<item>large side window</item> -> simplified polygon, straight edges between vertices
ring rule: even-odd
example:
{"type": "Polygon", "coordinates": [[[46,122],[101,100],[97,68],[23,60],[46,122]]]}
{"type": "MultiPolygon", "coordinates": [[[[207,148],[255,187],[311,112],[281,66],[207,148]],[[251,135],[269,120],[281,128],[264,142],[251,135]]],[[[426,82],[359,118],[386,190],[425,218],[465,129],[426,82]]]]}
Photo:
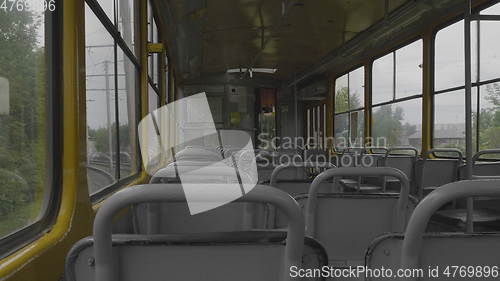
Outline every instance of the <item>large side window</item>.
{"type": "MultiPolygon", "coordinates": [[[[433,146],[458,148],[465,152],[465,90],[464,71],[465,67],[464,56],[464,22],[461,20],[442,29],[436,33],[434,49],[435,57],[434,111],[433,146]]],[[[473,147],[474,151],[500,147],[500,67],[500,52],[498,47],[500,43],[500,37],[498,36],[499,22],[482,20],[471,23],[471,44],[473,115],[473,147]]],[[[500,3],[480,12],[484,14],[500,14],[500,3]]]]}
{"type": "Polygon", "coordinates": [[[335,144],[336,148],[341,149],[348,147],[361,146],[363,145],[364,111],[364,67],[360,67],[336,79],[335,84],[335,101],[334,130],[335,144]]]}
{"type": "Polygon", "coordinates": [[[107,26],[107,19],[100,18],[95,14],[89,5],[96,5],[94,1],[88,3],[85,9],[86,78],[87,120],[87,170],[89,193],[94,194],[109,186],[113,185],[138,172],[137,156],[137,141],[136,128],[138,117],[138,106],[139,102],[137,82],[138,72],[138,63],[134,51],[134,0],[121,0],[116,2],[106,1],[99,1],[107,15],[109,8],[114,13],[120,15],[113,26],[107,26]],[[119,32],[120,37],[115,38],[109,33],[109,29],[119,32]]]}
{"type": "MultiPolygon", "coordinates": [[[[44,11],[37,1],[23,1],[22,5],[31,5],[32,9],[19,11],[14,6],[0,7],[0,160],[0,256],[7,254],[11,246],[19,246],[18,240],[14,245],[9,238],[14,239],[19,234],[29,232],[38,233],[42,232],[41,227],[47,227],[50,210],[57,210],[57,201],[53,200],[57,185],[53,176],[58,172],[53,163],[59,159],[55,153],[52,143],[56,136],[53,130],[56,126],[50,120],[57,110],[53,106],[52,100],[56,92],[54,87],[56,79],[50,79],[53,75],[50,70],[59,54],[53,53],[57,39],[51,39],[54,34],[54,23],[57,11],[44,11]]],[[[55,1],[51,1],[52,8],[58,9],[55,1]]]]}
{"type": "Polygon", "coordinates": [[[420,150],[421,145],[422,105],[422,40],[418,40],[410,44],[396,50],[378,59],[373,62],[372,78],[373,82],[372,91],[372,130],[373,144],[380,146],[413,146],[420,150]]]}

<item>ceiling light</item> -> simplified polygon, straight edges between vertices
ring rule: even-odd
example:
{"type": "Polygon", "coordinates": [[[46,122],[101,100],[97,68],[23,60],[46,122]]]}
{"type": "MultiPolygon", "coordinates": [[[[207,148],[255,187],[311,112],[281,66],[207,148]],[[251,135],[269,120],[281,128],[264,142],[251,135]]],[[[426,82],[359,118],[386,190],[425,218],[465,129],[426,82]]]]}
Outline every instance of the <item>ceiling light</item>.
{"type": "Polygon", "coordinates": [[[263,73],[274,74],[279,69],[273,68],[249,68],[251,69],[245,68],[236,68],[232,69],[229,69],[225,72],[230,73],[247,73],[245,72],[254,73],[263,73]]]}

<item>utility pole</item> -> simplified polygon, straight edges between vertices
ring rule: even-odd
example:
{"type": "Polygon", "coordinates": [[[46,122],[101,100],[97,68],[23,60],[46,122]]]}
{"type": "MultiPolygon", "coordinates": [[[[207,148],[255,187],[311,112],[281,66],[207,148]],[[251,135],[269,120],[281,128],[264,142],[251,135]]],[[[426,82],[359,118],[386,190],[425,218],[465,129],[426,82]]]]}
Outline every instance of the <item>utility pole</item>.
{"type": "Polygon", "coordinates": [[[106,98],[107,114],[107,118],[108,140],[108,149],[110,157],[109,160],[109,167],[111,174],[113,171],[113,165],[112,132],[111,111],[110,91],[109,78],[109,65],[110,61],[104,61],[105,81],[105,92],[106,98]]]}

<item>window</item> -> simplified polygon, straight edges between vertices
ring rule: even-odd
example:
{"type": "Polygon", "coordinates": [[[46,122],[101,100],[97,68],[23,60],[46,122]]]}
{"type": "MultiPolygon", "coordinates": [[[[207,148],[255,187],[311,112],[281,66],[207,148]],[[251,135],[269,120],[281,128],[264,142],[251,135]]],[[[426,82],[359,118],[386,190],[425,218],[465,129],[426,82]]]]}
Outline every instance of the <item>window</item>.
{"type": "MultiPolygon", "coordinates": [[[[55,111],[49,108],[55,93],[52,81],[59,81],[60,79],[49,80],[50,69],[57,54],[51,54],[54,46],[59,41],[50,36],[56,36],[47,18],[52,17],[57,21],[55,14],[60,7],[56,7],[56,11],[44,13],[37,9],[19,12],[15,9],[7,12],[0,9],[0,31],[0,92],[0,252],[2,256],[12,250],[11,246],[19,246],[19,244],[13,245],[7,237],[21,237],[28,233],[38,233],[50,223],[52,211],[57,210],[57,201],[53,201],[55,197],[57,185],[51,181],[52,173],[56,173],[53,163],[59,159],[51,142],[52,136],[59,136],[52,132],[51,119],[55,111]]],[[[28,1],[32,7],[37,7],[38,1],[28,1]]]]}
{"type": "Polygon", "coordinates": [[[157,109],[159,105],[159,99],[158,94],[157,94],[155,89],[150,85],[149,84],[148,92],[148,96],[149,112],[151,112],[157,109]]]}
{"type": "MultiPolygon", "coordinates": [[[[149,111],[151,112],[159,107],[160,103],[160,89],[159,85],[160,65],[160,53],[150,53],[148,59],[148,71],[149,91],[148,89],[149,111]]],[[[156,22],[154,18],[153,10],[151,5],[151,1],[148,1],[148,41],[151,43],[158,43],[159,41],[158,27],[156,22]]]]}
{"type": "Polygon", "coordinates": [[[335,146],[340,149],[348,147],[359,146],[363,146],[364,109],[364,67],[360,67],[336,79],[335,84],[335,105],[334,128],[335,146]]]}
{"type": "MultiPolygon", "coordinates": [[[[124,22],[114,23],[123,30],[127,29],[131,32],[120,33],[124,38],[114,39],[108,32],[103,21],[96,16],[88,5],[95,5],[95,3],[87,4],[85,12],[86,18],[86,81],[87,115],[87,173],[89,193],[94,194],[106,187],[114,184],[125,178],[138,172],[138,167],[136,153],[137,143],[136,126],[138,119],[138,107],[139,101],[137,84],[138,66],[136,57],[129,55],[134,53],[127,47],[133,47],[132,26],[125,28],[124,22]],[[127,48],[127,53],[121,48],[127,48]]],[[[118,7],[126,7],[133,4],[133,1],[123,0],[119,2],[118,7]]],[[[129,17],[133,17],[130,13],[129,17]]]]}
{"type": "MultiPolygon", "coordinates": [[[[437,31],[435,41],[435,57],[434,126],[433,146],[458,148],[465,152],[465,80],[464,76],[465,64],[463,47],[464,43],[464,21],[462,20],[437,31]]],[[[500,147],[500,120],[500,102],[500,70],[498,66],[500,62],[500,52],[498,48],[500,41],[498,34],[500,23],[496,21],[481,21],[471,22],[471,50],[473,114],[473,147],[474,151],[500,147]]],[[[482,14],[500,14],[500,3],[480,12],[482,14]]]]}
{"type": "Polygon", "coordinates": [[[372,112],[372,135],[373,139],[372,144],[376,146],[413,146],[420,150],[421,145],[422,105],[422,40],[417,40],[378,59],[373,62],[372,112]]]}

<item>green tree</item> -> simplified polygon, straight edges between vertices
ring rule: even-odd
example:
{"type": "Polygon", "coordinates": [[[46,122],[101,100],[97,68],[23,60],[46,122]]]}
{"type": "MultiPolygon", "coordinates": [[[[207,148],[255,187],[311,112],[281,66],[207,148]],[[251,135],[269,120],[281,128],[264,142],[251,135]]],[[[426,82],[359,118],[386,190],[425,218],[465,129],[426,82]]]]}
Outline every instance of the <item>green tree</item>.
{"type": "MultiPolygon", "coordinates": [[[[402,135],[405,131],[402,122],[404,117],[402,108],[397,106],[393,108],[393,104],[386,105],[380,106],[377,110],[373,112],[373,119],[374,121],[372,125],[373,132],[372,135],[376,144],[384,138],[387,146],[398,144],[402,135]]],[[[410,125],[406,123],[406,130],[411,129],[410,125]]],[[[413,129],[416,130],[416,127],[413,129]]]]}
{"type": "Polygon", "coordinates": [[[37,39],[37,31],[42,23],[42,18],[29,11],[13,11],[5,13],[0,11],[0,77],[6,78],[9,82],[10,111],[8,115],[0,115],[0,236],[19,228],[35,218],[38,214],[45,188],[46,170],[45,172],[46,162],[45,119],[40,117],[45,115],[45,61],[44,48],[39,46],[37,39]],[[24,210],[35,210],[28,213],[24,210]],[[16,214],[27,214],[25,216],[16,214]]]}

